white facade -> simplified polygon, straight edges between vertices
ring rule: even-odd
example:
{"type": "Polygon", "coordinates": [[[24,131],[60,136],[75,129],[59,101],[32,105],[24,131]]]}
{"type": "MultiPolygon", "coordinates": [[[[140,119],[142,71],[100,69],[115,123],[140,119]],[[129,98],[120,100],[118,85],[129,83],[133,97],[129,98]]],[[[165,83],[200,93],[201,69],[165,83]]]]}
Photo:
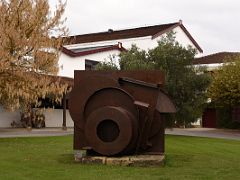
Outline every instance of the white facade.
{"type": "Polygon", "coordinates": [[[0,128],[7,128],[11,127],[11,124],[13,121],[18,122],[20,121],[20,113],[19,111],[11,112],[8,111],[1,107],[0,108],[0,128]]]}
{"type": "MultiPolygon", "coordinates": [[[[48,109],[44,111],[45,119],[45,123],[46,127],[62,127],[63,117],[63,110],[61,109],[48,109]]],[[[17,123],[20,123],[21,116],[19,111],[10,112],[0,107],[0,128],[10,128],[13,121],[17,123]]],[[[69,127],[73,127],[74,124],[71,118],[68,110],[67,109],[66,116],[66,126],[69,127]]]]}
{"type": "Polygon", "coordinates": [[[224,63],[214,63],[212,64],[198,64],[194,65],[196,68],[201,67],[206,67],[207,71],[213,71],[218,69],[224,65],[224,63]]]}
{"type": "MultiPolygon", "coordinates": [[[[62,127],[63,119],[63,110],[61,109],[50,109],[45,111],[44,110],[45,119],[45,123],[46,127],[62,127]]],[[[68,109],[66,112],[66,126],[69,127],[73,127],[74,125],[74,124],[71,118],[68,109]]]]}
{"type": "Polygon", "coordinates": [[[113,51],[102,52],[94,54],[86,55],[87,56],[73,57],[69,56],[63,53],[61,53],[58,64],[59,64],[59,71],[58,75],[61,76],[74,78],[74,70],[85,70],[85,60],[92,60],[100,62],[108,59],[110,55],[117,55],[121,52],[117,50],[111,50],[113,51]]]}
{"type": "MultiPolygon", "coordinates": [[[[59,76],[72,77],[73,79],[74,75],[74,70],[85,70],[85,60],[92,60],[100,62],[106,60],[108,60],[110,55],[119,55],[120,51],[118,50],[111,50],[113,51],[108,51],[82,56],[76,57],[72,57],[64,53],[61,53],[59,60],[59,76]]],[[[166,33],[153,39],[152,36],[148,36],[136,38],[120,39],[113,40],[109,41],[103,41],[87,43],[76,44],[68,45],[64,46],[68,49],[88,48],[93,47],[99,46],[114,45],[118,44],[120,42],[125,49],[130,49],[133,44],[137,45],[140,49],[147,50],[154,48],[158,45],[158,41],[164,36],[166,35],[166,33]]],[[[179,26],[172,29],[175,33],[176,39],[179,43],[185,47],[191,46],[194,47],[196,46],[193,43],[181,28],[179,26]]]]}

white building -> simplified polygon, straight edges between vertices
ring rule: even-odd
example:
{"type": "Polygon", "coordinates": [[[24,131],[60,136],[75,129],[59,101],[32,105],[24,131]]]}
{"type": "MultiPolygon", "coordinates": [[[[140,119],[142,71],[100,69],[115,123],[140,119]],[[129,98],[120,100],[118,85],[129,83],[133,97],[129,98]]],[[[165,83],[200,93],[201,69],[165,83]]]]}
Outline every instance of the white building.
{"type": "MultiPolygon", "coordinates": [[[[92,69],[97,63],[108,59],[112,55],[119,55],[120,51],[125,51],[130,48],[133,44],[137,45],[140,49],[147,50],[155,47],[158,45],[158,41],[167,33],[172,31],[175,32],[176,39],[181,45],[186,46],[191,46],[196,49],[199,53],[203,52],[198,44],[184,26],[180,20],[179,22],[150,26],[148,26],[130,29],[116,30],[109,29],[108,31],[96,33],[72,36],[68,37],[71,43],[64,45],[60,56],[59,63],[59,76],[69,77],[74,78],[74,70],[81,70],[92,69]]],[[[57,109],[45,112],[46,120],[46,127],[62,127],[62,109],[57,109]]],[[[1,115],[0,118],[0,127],[11,127],[11,122],[14,121],[20,120],[20,116],[18,112],[10,113],[0,108],[1,115]]],[[[67,126],[74,126],[67,110],[67,126]]]]}
{"type": "Polygon", "coordinates": [[[152,49],[158,45],[158,41],[167,33],[172,31],[175,32],[176,40],[182,45],[186,47],[190,45],[198,51],[198,53],[202,53],[203,51],[191,35],[184,26],[181,21],[173,23],[157,25],[153,26],[148,26],[131,29],[115,30],[109,29],[108,31],[96,33],[71,36],[68,38],[71,43],[67,44],[63,47],[61,55],[59,61],[59,76],[74,77],[74,70],[81,70],[90,69],[96,64],[101,61],[108,60],[110,55],[119,55],[120,52],[129,49],[134,44],[140,48],[144,50],[152,49]]]}

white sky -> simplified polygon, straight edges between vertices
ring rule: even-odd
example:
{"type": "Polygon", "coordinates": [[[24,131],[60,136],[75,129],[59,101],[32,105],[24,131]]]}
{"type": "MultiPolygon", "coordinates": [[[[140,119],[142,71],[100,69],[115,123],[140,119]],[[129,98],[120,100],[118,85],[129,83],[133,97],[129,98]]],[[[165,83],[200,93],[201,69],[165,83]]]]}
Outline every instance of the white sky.
{"type": "MultiPolygon", "coordinates": [[[[66,25],[69,29],[71,35],[106,31],[110,28],[115,30],[120,29],[145,26],[146,25],[153,25],[176,22],[180,19],[183,20],[183,24],[202,48],[205,55],[222,51],[240,51],[240,0],[156,0],[79,0],[68,0],[65,15],[67,19],[66,25]]],[[[50,0],[52,7],[57,0],[50,0]]]]}

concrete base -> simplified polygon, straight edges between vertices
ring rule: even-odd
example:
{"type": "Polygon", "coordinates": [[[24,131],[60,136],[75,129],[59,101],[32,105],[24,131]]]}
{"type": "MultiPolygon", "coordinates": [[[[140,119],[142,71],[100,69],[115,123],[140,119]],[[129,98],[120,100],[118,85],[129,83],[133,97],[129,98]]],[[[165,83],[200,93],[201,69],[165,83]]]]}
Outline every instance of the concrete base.
{"type": "Polygon", "coordinates": [[[159,167],[164,165],[165,157],[165,155],[139,155],[131,156],[115,157],[97,156],[82,156],[82,154],[78,152],[79,153],[75,153],[75,161],[80,163],[87,164],[100,164],[111,165],[130,166],[142,166],[144,167],[155,166],[159,167]]]}

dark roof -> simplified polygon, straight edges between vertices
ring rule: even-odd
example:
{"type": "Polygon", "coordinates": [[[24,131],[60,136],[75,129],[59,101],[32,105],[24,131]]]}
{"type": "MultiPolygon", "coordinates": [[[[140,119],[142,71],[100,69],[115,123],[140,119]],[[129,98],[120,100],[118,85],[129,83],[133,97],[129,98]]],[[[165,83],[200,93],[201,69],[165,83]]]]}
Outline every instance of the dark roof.
{"type": "Polygon", "coordinates": [[[101,32],[88,34],[79,35],[71,36],[65,38],[65,45],[69,44],[73,44],[86,43],[102,41],[115,40],[122,39],[135,38],[148,36],[152,36],[152,40],[153,39],[161,35],[174,29],[174,28],[179,26],[186,34],[188,37],[199,51],[202,52],[201,48],[182,24],[182,21],[181,21],[173,23],[165,24],[150,26],[135,28],[131,29],[117,30],[113,30],[111,29],[105,32],[101,32]]]}
{"type": "Polygon", "coordinates": [[[121,43],[117,43],[119,44],[111,45],[99,46],[83,48],[69,49],[65,48],[67,47],[62,47],[62,52],[63,52],[68,55],[72,57],[76,57],[83,56],[91,54],[113,50],[126,51],[126,50],[122,45],[121,43]]]}
{"type": "Polygon", "coordinates": [[[226,58],[236,57],[234,56],[240,55],[240,53],[238,52],[220,52],[216,53],[205,56],[199,58],[195,58],[193,62],[193,64],[208,64],[223,63],[228,59],[226,58]]]}

